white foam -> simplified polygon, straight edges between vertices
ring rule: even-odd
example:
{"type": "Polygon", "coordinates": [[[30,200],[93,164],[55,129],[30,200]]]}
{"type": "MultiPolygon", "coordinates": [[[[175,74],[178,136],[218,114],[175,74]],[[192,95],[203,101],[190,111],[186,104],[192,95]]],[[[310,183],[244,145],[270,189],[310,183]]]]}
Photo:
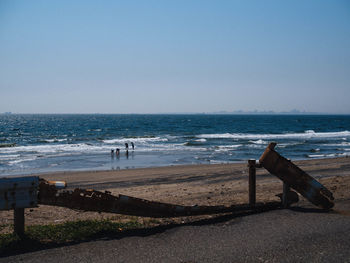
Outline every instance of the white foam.
{"type": "MultiPolygon", "coordinates": [[[[5,161],[9,161],[17,158],[21,159],[13,163],[17,163],[23,161],[27,158],[32,156],[36,158],[39,156],[42,157],[55,157],[75,155],[84,154],[103,154],[110,153],[111,148],[111,144],[104,144],[94,145],[82,143],[77,144],[51,144],[26,146],[22,146],[7,148],[0,148],[1,159],[5,161]]],[[[159,143],[158,144],[156,140],[154,143],[149,142],[144,144],[140,143],[136,145],[138,153],[145,152],[156,152],[191,151],[205,151],[208,149],[204,147],[190,147],[186,146],[181,143],[159,143]]],[[[148,138],[153,139],[157,140],[157,138],[148,138]]],[[[121,148],[122,152],[125,148],[121,148]]]]}
{"type": "Polygon", "coordinates": [[[241,135],[237,134],[223,133],[225,134],[203,134],[195,136],[198,138],[211,139],[219,139],[232,138],[236,138],[236,137],[241,135]]]}
{"type": "Polygon", "coordinates": [[[137,151],[140,152],[145,152],[164,151],[206,151],[207,149],[208,148],[200,147],[190,147],[186,146],[186,143],[179,143],[175,144],[150,144],[142,147],[142,146],[137,148],[137,151]]]}
{"type": "Polygon", "coordinates": [[[17,158],[21,156],[18,154],[8,154],[6,155],[2,155],[0,156],[0,160],[7,160],[17,158]]]}
{"type": "Polygon", "coordinates": [[[35,156],[31,156],[31,157],[24,158],[13,160],[8,162],[8,164],[12,166],[13,165],[27,161],[32,161],[36,160],[36,157],[35,156]]]}
{"type": "Polygon", "coordinates": [[[0,153],[5,153],[12,154],[19,153],[24,154],[28,153],[45,154],[55,153],[66,152],[78,152],[91,151],[95,152],[104,151],[110,148],[110,147],[105,146],[89,145],[81,143],[79,144],[67,144],[45,145],[22,146],[7,148],[1,148],[0,153]]]}
{"type": "Polygon", "coordinates": [[[296,133],[274,134],[248,134],[234,133],[212,134],[203,134],[195,136],[198,138],[213,139],[252,139],[250,140],[258,139],[256,140],[263,139],[290,139],[294,138],[299,139],[318,138],[335,138],[339,137],[350,136],[350,131],[330,132],[315,132],[312,130],[308,130],[303,133],[296,133]]]}
{"type": "Polygon", "coordinates": [[[197,142],[206,142],[207,140],[203,138],[195,140],[197,142]]]}
{"type": "Polygon", "coordinates": [[[306,130],[305,133],[315,133],[315,131],[313,130],[306,130]]]}
{"type": "Polygon", "coordinates": [[[321,158],[330,157],[334,157],[337,155],[333,154],[316,154],[312,155],[306,155],[310,158],[321,158]]]}
{"type": "Polygon", "coordinates": [[[236,144],[232,145],[226,145],[218,146],[218,148],[223,149],[234,149],[242,146],[242,144],[236,144]]]}
{"type": "Polygon", "coordinates": [[[290,146],[294,146],[302,144],[304,144],[304,142],[300,142],[301,141],[297,142],[284,143],[280,143],[278,144],[278,148],[285,148],[290,146]]]}
{"type": "Polygon", "coordinates": [[[263,149],[267,146],[266,145],[262,144],[247,144],[246,147],[248,148],[259,149],[263,149]]]}
{"type": "Polygon", "coordinates": [[[342,143],[338,143],[326,144],[324,145],[331,146],[344,146],[342,147],[346,146],[344,147],[349,146],[350,146],[350,142],[340,142],[342,143]]]}
{"type": "Polygon", "coordinates": [[[347,156],[347,153],[333,153],[331,154],[317,154],[307,155],[307,157],[312,158],[330,158],[334,157],[347,156]]]}
{"type": "Polygon", "coordinates": [[[237,144],[235,145],[226,145],[218,146],[217,149],[214,150],[217,152],[224,152],[231,151],[238,148],[242,146],[242,144],[237,144]]]}
{"type": "Polygon", "coordinates": [[[103,140],[104,143],[109,144],[119,144],[117,143],[123,144],[127,142],[127,143],[134,142],[135,144],[138,143],[156,142],[163,142],[168,141],[168,138],[152,137],[140,137],[138,138],[123,138],[113,139],[103,140]]]}
{"type": "Polygon", "coordinates": [[[254,141],[250,140],[252,141],[248,141],[252,143],[255,144],[265,144],[269,143],[261,139],[258,140],[254,141]]]}
{"type": "Polygon", "coordinates": [[[60,142],[67,141],[66,137],[65,139],[45,139],[44,141],[49,143],[54,142],[60,142]]]}

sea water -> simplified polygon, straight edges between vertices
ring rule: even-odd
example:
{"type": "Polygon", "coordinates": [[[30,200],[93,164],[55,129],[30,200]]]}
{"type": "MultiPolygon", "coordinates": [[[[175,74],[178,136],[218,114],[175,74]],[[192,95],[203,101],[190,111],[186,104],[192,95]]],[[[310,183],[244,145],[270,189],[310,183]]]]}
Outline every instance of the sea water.
{"type": "Polygon", "coordinates": [[[204,114],[188,115],[104,115],[100,114],[70,115],[22,115],[13,114],[9,115],[0,115],[0,175],[28,174],[61,171],[96,170],[122,169],[174,165],[225,163],[242,162],[248,159],[258,159],[270,141],[278,142],[276,150],[286,157],[293,160],[319,158],[337,157],[350,155],[350,116],[340,115],[226,115],[208,115],[204,114]],[[116,148],[120,148],[120,156],[115,155],[116,148]],[[129,144],[128,155],[125,148],[125,143],[129,144]],[[135,144],[135,149],[131,149],[131,142],[135,144]],[[111,149],[115,150],[112,157],[111,149]]]}

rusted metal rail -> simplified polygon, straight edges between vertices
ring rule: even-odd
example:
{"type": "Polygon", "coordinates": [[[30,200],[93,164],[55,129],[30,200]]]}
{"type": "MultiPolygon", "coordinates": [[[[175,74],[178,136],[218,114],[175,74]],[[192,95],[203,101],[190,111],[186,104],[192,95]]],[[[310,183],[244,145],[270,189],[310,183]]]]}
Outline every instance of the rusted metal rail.
{"type": "Polygon", "coordinates": [[[41,180],[39,187],[38,203],[41,204],[58,206],[87,211],[93,211],[114,213],[128,215],[163,218],[168,217],[176,217],[202,215],[225,213],[234,212],[268,210],[277,209],[282,206],[282,202],[277,202],[256,203],[254,207],[247,204],[234,205],[230,206],[184,206],[158,202],[122,195],[114,196],[110,193],[93,190],[86,190],[77,188],[71,191],[66,191],[58,190],[53,184],[48,184],[45,180],[41,180]]]}
{"type": "Polygon", "coordinates": [[[289,160],[278,154],[274,149],[277,143],[270,143],[260,158],[259,163],[272,174],[276,176],[289,186],[294,189],[316,206],[319,206],[325,209],[329,209],[335,206],[333,202],[334,198],[332,194],[328,189],[289,160]]]}

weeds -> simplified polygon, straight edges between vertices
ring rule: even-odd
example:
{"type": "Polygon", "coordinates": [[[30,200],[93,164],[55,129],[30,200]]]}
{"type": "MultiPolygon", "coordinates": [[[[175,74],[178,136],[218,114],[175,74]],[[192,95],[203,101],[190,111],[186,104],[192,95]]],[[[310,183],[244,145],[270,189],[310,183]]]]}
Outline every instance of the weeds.
{"type": "Polygon", "coordinates": [[[82,220],[80,221],[67,222],[62,224],[36,225],[26,227],[25,232],[25,236],[21,238],[17,235],[13,233],[9,234],[0,234],[0,252],[9,251],[22,248],[31,249],[31,248],[46,245],[55,245],[73,242],[78,242],[86,240],[90,240],[96,238],[106,236],[116,235],[126,230],[141,228],[144,226],[135,220],[136,221],[122,222],[124,223],[117,222],[113,222],[109,220],[82,220]]]}

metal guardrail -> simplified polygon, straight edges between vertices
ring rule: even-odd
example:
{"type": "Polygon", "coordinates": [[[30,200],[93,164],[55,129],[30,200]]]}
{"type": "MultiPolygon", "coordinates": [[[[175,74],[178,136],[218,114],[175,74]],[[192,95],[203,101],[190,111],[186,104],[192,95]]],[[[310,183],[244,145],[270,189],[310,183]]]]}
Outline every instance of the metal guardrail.
{"type": "Polygon", "coordinates": [[[24,232],[24,208],[36,207],[39,204],[58,206],[87,211],[107,212],[128,215],[132,215],[148,217],[175,217],[239,212],[246,211],[264,211],[283,207],[286,208],[299,200],[297,193],[289,189],[291,187],[312,202],[312,203],[325,209],[329,209],[334,206],[332,193],[322,185],[290,161],[281,156],[274,151],[275,143],[271,143],[261,156],[258,165],[255,160],[248,160],[249,174],[249,204],[244,204],[228,206],[184,206],[152,201],[123,195],[114,196],[109,192],[103,192],[76,188],[72,191],[62,190],[66,187],[66,183],[61,181],[47,181],[36,176],[5,178],[0,178],[0,210],[5,210],[14,209],[14,216],[15,232],[22,236],[24,232]],[[256,168],[265,168],[284,182],[282,194],[276,195],[281,198],[281,202],[268,202],[266,203],[256,202],[256,168]]]}
{"type": "Polygon", "coordinates": [[[37,194],[39,183],[39,177],[35,176],[30,176],[26,177],[20,177],[0,178],[0,210],[6,210],[22,208],[28,208],[37,206],[37,194]]]}
{"type": "Polygon", "coordinates": [[[24,208],[37,207],[38,198],[37,197],[38,195],[39,177],[35,176],[29,176],[25,177],[0,178],[0,210],[7,210],[14,209],[14,231],[20,235],[24,233],[24,208]]]}
{"type": "Polygon", "coordinates": [[[324,209],[331,209],[334,205],[334,198],[332,193],[324,186],[315,179],[308,174],[297,166],[292,162],[279,154],[274,150],[276,143],[270,143],[260,158],[259,163],[272,174],[276,176],[280,179],[286,184],[295,190],[316,206],[322,207],[324,209]]]}
{"type": "Polygon", "coordinates": [[[261,209],[262,207],[277,208],[281,206],[280,202],[257,203],[253,207],[247,204],[227,206],[185,206],[159,202],[151,201],[144,199],[123,195],[119,195],[115,196],[108,192],[104,192],[93,190],[89,190],[77,188],[72,191],[59,191],[52,185],[47,184],[45,181],[41,181],[38,200],[39,204],[51,205],[86,211],[90,211],[105,212],[137,216],[162,218],[169,217],[176,217],[202,215],[246,211],[256,209],[261,209]]]}

